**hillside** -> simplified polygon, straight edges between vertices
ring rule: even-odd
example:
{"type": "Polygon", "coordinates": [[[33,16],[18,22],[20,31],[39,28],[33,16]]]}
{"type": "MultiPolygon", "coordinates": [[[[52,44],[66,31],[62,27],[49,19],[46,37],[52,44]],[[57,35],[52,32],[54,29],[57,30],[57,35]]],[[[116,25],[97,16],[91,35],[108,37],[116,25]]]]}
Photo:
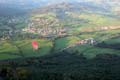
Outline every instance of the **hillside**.
{"type": "Polygon", "coordinates": [[[106,7],[104,6],[101,7],[101,5],[97,3],[87,2],[77,2],[71,3],[61,2],[63,3],[59,3],[51,5],[44,6],[36,9],[32,9],[32,11],[26,16],[22,16],[16,17],[18,16],[10,17],[1,17],[1,23],[0,30],[4,30],[1,34],[1,45],[4,45],[0,47],[1,51],[1,59],[2,59],[21,57],[19,50],[20,49],[26,57],[31,56],[35,56],[30,45],[31,45],[31,41],[35,39],[35,40],[42,41],[40,40],[46,41],[47,38],[47,43],[50,41],[50,43],[48,46],[45,46],[46,44],[40,45],[42,49],[38,52],[38,56],[46,55],[47,54],[54,53],[65,50],[69,50],[74,53],[75,51],[79,52],[76,54],[80,54],[83,52],[84,55],[89,58],[94,57],[98,54],[107,53],[113,54],[117,54],[119,53],[119,45],[115,44],[117,39],[119,44],[120,25],[119,21],[120,19],[118,15],[114,14],[110,6],[106,5],[106,7]],[[15,47],[15,45],[18,46],[20,45],[15,42],[17,41],[24,44],[24,40],[28,40],[29,44],[25,44],[24,48],[20,47],[15,47]],[[108,41],[113,41],[113,44],[108,44],[107,45],[108,41]],[[12,53],[14,57],[10,57],[8,55],[10,55],[8,53],[12,53]],[[100,51],[101,49],[101,53],[96,53],[100,51]],[[45,49],[46,47],[48,47],[47,48],[46,52],[45,49]],[[9,31],[4,31],[7,29],[9,31]],[[15,44],[13,46],[12,42],[13,43],[15,44]],[[87,52],[86,48],[87,49],[89,50],[87,52]],[[7,55],[8,56],[8,57],[4,57],[7,55]],[[118,47],[114,47],[114,46],[118,46],[118,47]],[[102,43],[105,42],[105,44],[102,43]],[[31,51],[30,53],[28,52],[31,51]],[[6,53],[6,54],[2,54],[5,53],[6,53]]]}
{"type": "Polygon", "coordinates": [[[118,15],[114,14],[111,8],[112,7],[107,6],[105,7],[103,6],[102,8],[100,4],[97,4],[89,2],[72,3],[64,3],[66,2],[54,5],[48,5],[50,6],[43,7],[36,9],[33,10],[31,14],[30,12],[31,17],[30,19],[31,21],[29,25],[30,25],[31,28],[33,26],[38,28],[39,27],[43,27],[50,24],[52,24],[51,27],[57,27],[57,25],[58,25],[65,28],[69,28],[69,30],[67,30],[67,34],[68,33],[74,34],[70,32],[78,33],[82,31],[82,32],[87,31],[84,29],[89,28],[86,30],[91,31],[91,30],[94,31],[96,30],[97,31],[102,30],[106,29],[105,30],[111,27],[113,27],[110,29],[119,29],[120,22],[119,24],[120,17],[119,19],[118,15]],[[49,24],[47,25],[47,24],[44,23],[48,23],[49,24]]]}

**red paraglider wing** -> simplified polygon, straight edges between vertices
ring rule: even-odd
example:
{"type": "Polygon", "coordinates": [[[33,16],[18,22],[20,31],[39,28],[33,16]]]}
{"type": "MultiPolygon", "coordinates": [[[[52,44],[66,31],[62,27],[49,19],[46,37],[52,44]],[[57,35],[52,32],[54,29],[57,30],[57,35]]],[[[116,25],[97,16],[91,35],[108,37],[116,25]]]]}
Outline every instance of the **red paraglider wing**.
{"type": "Polygon", "coordinates": [[[33,48],[37,50],[38,48],[38,42],[36,41],[32,41],[32,44],[33,48]]]}

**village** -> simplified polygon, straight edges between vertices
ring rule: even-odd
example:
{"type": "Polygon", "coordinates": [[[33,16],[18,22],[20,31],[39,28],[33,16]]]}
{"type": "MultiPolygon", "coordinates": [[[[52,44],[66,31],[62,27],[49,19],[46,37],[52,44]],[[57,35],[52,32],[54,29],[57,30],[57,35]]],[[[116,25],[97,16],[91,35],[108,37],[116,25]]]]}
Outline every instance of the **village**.
{"type": "Polygon", "coordinates": [[[63,28],[59,27],[54,28],[48,27],[50,28],[36,28],[32,27],[28,27],[21,30],[25,33],[29,33],[38,34],[44,37],[48,37],[57,36],[63,36],[67,35],[67,31],[68,29],[67,28],[63,28]]]}
{"type": "Polygon", "coordinates": [[[20,26],[21,27],[24,27],[24,24],[27,24],[27,20],[28,21],[25,16],[16,16],[18,17],[14,16],[11,17],[9,16],[5,17],[0,17],[1,18],[0,27],[0,40],[7,40],[11,38],[12,37],[14,37],[14,35],[22,33],[21,32],[20,26]],[[2,22],[2,23],[1,24],[1,22],[2,22]],[[22,25],[23,26],[21,26],[21,25],[22,25]]]}
{"type": "MultiPolygon", "coordinates": [[[[23,33],[29,33],[36,34],[43,37],[47,38],[56,37],[62,37],[70,35],[70,34],[67,32],[71,29],[67,27],[53,27],[55,28],[51,27],[46,27],[38,28],[40,27],[37,28],[33,26],[29,26],[20,30],[5,29],[0,29],[0,40],[4,40],[8,39],[14,34],[20,33],[18,34],[23,33]]],[[[94,31],[92,30],[97,31],[102,31],[118,29],[120,28],[120,26],[103,26],[98,28],[92,29],[83,29],[84,33],[86,30],[86,32],[90,31],[94,31]]]]}

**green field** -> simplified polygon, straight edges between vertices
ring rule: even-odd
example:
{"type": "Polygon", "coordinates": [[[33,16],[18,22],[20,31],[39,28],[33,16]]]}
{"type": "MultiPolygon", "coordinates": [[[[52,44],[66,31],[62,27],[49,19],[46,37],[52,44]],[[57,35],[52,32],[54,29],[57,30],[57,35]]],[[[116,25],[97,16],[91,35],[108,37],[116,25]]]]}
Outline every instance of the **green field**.
{"type": "MultiPolygon", "coordinates": [[[[61,38],[56,40],[55,43],[56,44],[55,47],[56,45],[55,49],[56,51],[61,50],[64,48],[68,47],[68,46],[73,44],[79,40],[91,38],[93,38],[99,42],[97,43],[100,43],[104,41],[106,44],[110,45],[110,44],[114,45],[113,47],[115,47],[115,45],[113,44],[118,44],[119,46],[120,42],[120,38],[118,37],[114,38],[116,34],[117,37],[120,32],[119,28],[118,30],[114,30],[104,31],[97,32],[87,33],[80,35],[69,37],[61,38]]],[[[68,48],[68,52],[72,53],[76,53],[77,55],[84,54],[86,57],[91,58],[95,57],[97,54],[108,54],[106,53],[111,54],[118,54],[119,56],[120,50],[118,50],[110,48],[105,48],[97,47],[89,45],[78,45],[80,46],[73,47],[69,49],[68,48]]]]}
{"type": "Polygon", "coordinates": [[[62,38],[55,40],[55,48],[56,52],[58,50],[60,50],[67,47],[68,46],[73,44],[77,41],[81,39],[80,38],[73,36],[69,37],[62,38]]]}
{"type": "MultiPolygon", "coordinates": [[[[117,50],[109,48],[104,48],[96,47],[88,45],[81,45],[74,47],[67,49],[67,51],[71,53],[76,53],[74,54],[78,55],[82,54],[88,58],[92,58],[99,54],[116,54],[120,55],[119,52],[120,54],[120,50],[117,50]]],[[[55,44],[57,44],[56,51],[59,50],[60,50],[68,46],[70,42],[65,40],[65,38],[64,38],[62,39],[61,39],[56,42],[59,42],[55,44]],[[61,43],[63,44],[60,44],[61,43]]],[[[118,39],[113,39],[115,40],[111,40],[112,43],[116,43],[116,40],[117,40],[117,43],[120,43],[120,41],[118,41],[118,39]]],[[[110,41],[108,42],[110,43],[110,41]]]]}
{"type": "MultiPolygon", "coordinates": [[[[1,45],[0,48],[0,58],[1,60],[6,59],[20,58],[24,56],[25,57],[34,57],[43,56],[51,53],[52,48],[54,48],[54,52],[58,52],[63,49],[71,45],[73,45],[78,41],[84,39],[90,38],[94,38],[96,40],[100,43],[103,41],[108,44],[120,44],[120,38],[118,37],[114,38],[112,37],[118,36],[120,30],[111,30],[107,31],[104,31],[88,33],[85,33],[81,35],[72,36],[61,38],[55,39],[54,42],[50,40],[44,39],[29,39],[18,41],[20,40],[16,41],[1,41],[0,44],[1,45]],[[39,50],[35,51],[32,47],[31,42],[35,40],[39,42],[39,50]],[[55,45],[52,44],[54,43],[55,45]]],[[[119,54],[120,52],[120,50],[117,50],[109,48],[104,48],[96,47],[88,45],[81,45],[73,47],[69,49],[66,50],[69,51],[71,53],[77,53],[77,55],[80,55],[81,53],[85,55],[86,57],[91,58],[95,57],[98,54],[110,53],[111,54],[119,54]]]]}
{"type": "Polygon", "coordinates": [[[1,44],[0,49],[0,59],[8,59],[20,57],[23,57],[22,55],[24,55],[24,57],[33,57],[34,56],[38,57],[36,56],[42,56],[49,53],[52,47],[52,42],[48,40],[40,40],[36,39],[37,42],[38,40],[39,46],[39,50],[37,51],[33,50],[31,43],[33,40],[29,40],[15,41],[10,42],[12,41],[4,41],[0,42],[0,46],[1,44]]]}
{"type": "Polygon", "coordinates": [[[108,48],[103,48],[95,47],[88,45],[81,45],[83,46],[79,46],[72,48],[68,49],[69,52],[74,53],[79,53],[75,55],[78,55],[83,54],[84,56],[88,58],[93,58],[97,56],[95,55],[102,54],[113,54],[120,55],[119,52],[120,54],[120,50],[116,50],[108,48]]]}

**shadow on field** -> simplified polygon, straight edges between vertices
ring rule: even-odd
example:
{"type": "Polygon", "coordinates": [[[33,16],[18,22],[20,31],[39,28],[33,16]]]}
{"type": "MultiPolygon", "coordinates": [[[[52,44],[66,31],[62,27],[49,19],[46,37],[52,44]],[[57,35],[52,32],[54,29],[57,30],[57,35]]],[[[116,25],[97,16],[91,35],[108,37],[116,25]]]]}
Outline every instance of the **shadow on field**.
{"type": "Polygon", "coordinates": [[[116,44],[108,44],[104,42],[97,44],[96,47],[104,48],[108,48],[118,50],[120,50],[120,43],[116,44]]]}

